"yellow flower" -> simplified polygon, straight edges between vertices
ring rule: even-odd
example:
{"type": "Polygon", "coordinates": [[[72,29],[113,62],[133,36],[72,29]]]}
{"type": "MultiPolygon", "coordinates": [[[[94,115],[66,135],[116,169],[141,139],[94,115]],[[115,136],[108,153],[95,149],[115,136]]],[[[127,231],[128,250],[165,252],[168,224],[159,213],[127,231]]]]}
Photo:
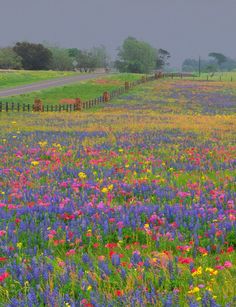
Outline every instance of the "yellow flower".
{"type": "Polygon", "coordinates": [[[103,187],[101,191],[103,193],[108,193],[108,188],[104,187],[103,187]]]}
{"type": "Polygon", "coordinates": [[[89,291],[93,288],[92,287],[90,284],[87,288],[88,292],[89,291]]]}
{"type": "Polygon", "coordinates": [[[200,291],[199,287],[194,287],[192,290],[188,291],[188,294],[194,294],[199,292],[200,291]]]}
{"type": "Polygon", "coordinates": [[[22,248],[22,244],[23,243],[19,242],[16,244],[18,249],[21,249],[22,248]]]}
{"type": "Polygon", "coordinates": [[[12,121],[12,124],[16,124],[16,122],[14,121],[12,121]]]}
{"type": "Polygon", "coordinates": [[[126,163],[125,168],[129,168],[129,164],[127,164],[126,163]]]}
{"type": "Polygon", "coordinates": [[[33,161],[32,160],[31,165],[35,166],[39,165],[39,162],[37,161],[33,161]]]}
{"type": "Polygon", "coordinates": [[[111,191],[112,191],[114,186],[112,185],[114,184],[110,184],[109,186],[108,184],[108,190],[111,191]]]}
{"type": "Polygon", "coordinates": [[[78,175],[79,178],[82,179],[86,179],[87,177],[87,176],[84,172],[80,172],[78,175]]]}
{"type": "Polygon", "coordinates": [[[219,274],[218,273],[218,271],[211,268],[206,268],[205,270],[206,272],[210,272],[210,274],[215,275],[219,274]]]}
{"type": "Polygon", "coordinates": [[[202,267],[201,266],[197,268],[197,270],[192,273],[192,276],[201,275],[202,273],[202,267]]]}
{"type": "Polygon", "coordinates": [[[43,142],[38,142],[38,143],[40,147],[44,147],[48,144],[47,141],[41,141],[43,142]]]}
{"type": "Polygon", "coordinates": [[[1,194],[4,195],[5,195],[5,192],[2,191],[1,194]]]}
{"type": "Polygon", "coordinates": [[[205,270],[206,272],[210,272],[210,273],[214,271],[212,268],[206,268],[205,270]]]}
{"type": "Polygon", "coordinates": [[[212,288],[208,287],[206,287],[206,290],[210,292],[212,292],[212,288]]]}
{"type": "Polygon", "coordinates": [[[145,224],[144,227],[145,228],[149,228],[149,224],[145,224]]]}
{"type": "Polygon", "coordinates": [[[123,152],[123,149],[121,148],[117,151],[122,152],[123,152]]]}

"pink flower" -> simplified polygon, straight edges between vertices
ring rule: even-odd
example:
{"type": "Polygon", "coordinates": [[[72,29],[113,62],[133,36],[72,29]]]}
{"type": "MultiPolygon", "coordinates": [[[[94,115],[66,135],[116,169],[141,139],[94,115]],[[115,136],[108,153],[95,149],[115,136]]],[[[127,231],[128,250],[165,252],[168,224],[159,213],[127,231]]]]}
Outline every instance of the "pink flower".
{"type": "Polygon", "coordinates": [[[0,230],[0,237],[5,235],[6,233],[6,231],[4,230],[0,230]]]}
{"type": "Polygon", "coordinates": [[[122,221],[118,221],[120,222],[116,222],[118,223],[116,224],[119,229],[120,229],[124,227],[124,223],[122,221]]]}
{"type": "Polygon", "coordinates": [[[65,265],[66,265],[64,261],[59,261],[58,264],[60,267],[65,267],[65,265]]]}
{"type": "Polygon", "coordinates": [[[225,261],[224,266],[226,268],[231,268],[233,266],[231,262],[229,261],[225,261]]]}
{"type": "Polygon", "coordinates": [[[69,250],[67,253],[66,251],[66,256],[69,256],[77,254],[75,253],[77,252],[73,249],[69,250]]]}

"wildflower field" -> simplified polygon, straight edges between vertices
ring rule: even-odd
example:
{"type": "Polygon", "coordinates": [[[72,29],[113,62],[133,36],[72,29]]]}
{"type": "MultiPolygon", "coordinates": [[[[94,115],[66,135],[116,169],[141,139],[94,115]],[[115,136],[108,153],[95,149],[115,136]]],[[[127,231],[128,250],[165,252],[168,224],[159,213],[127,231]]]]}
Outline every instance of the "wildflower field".
{"type": "Polygon", "coordinates": [[[236,210],[235,206],[236,150],[236,82],[211,82],[165,79],[143,84],[107,104],[83,112],[65,113],[0,114],[0,306],[56,306],[82,306],[236,306],[236,210]]]}

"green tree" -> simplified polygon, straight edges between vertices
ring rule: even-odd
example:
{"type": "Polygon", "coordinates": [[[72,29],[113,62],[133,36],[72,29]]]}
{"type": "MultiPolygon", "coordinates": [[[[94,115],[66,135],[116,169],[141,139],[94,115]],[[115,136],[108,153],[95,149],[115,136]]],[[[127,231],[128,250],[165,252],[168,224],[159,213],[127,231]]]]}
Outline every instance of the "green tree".
{"type": "Polygon", "coordinates": [[[182,71],[187,72],[193,72],[198,70],[198,66],[199,64],[197,60],[193,59],[192,59],[188,58],[190,59],[185,59],[182,65],[182,71]]]}
{"type": "Polygon", "coordinates": [[[52,54],[52,57],[50,65],[50,69],[54,70],[67,71],[73,70],[73,61],[69,54],[69,51],[70,50],[57,47],[51,47],[49,48],[52,54]]]}
{"type": "Polygon", "coordinates": [[[52,57],[52,52],[41,44],[37,44],[26,42],[17,42],[13,48],[14,52],[16,52],[16,54],[22,58],[22,64],[24,69],[31,70],[39,70],[48,69],[51,63],[52,57]]]}
{"type": "Polygon", "coordinates": [[[0,48],[0,68],[3,69],[21,69],[22,67],[22,58],[15,53],[11,47],[0,48]]]}
{"type": "Polygon", "coordinates": [[[138,41],[137,39],[132,37],[128,37],[128,38],[124,40],[122,47],[119,48],[118,56],[118,60],[115,62],[115,66],[118,70],[122,72],[141,73],[149,73],[155,69],[156,63],[156,49],[147,43],[142,41],[138,41]]]}
{"type": "Polygon", "coordinates": [[[212,52],[208,54],[208,56],[213,58],[218,62],[216,63],[220,66],[219,67],[221,67],[221,65],[227,61],[227,57],[224,55],[220,53],[212,52]]]}
{"type": "Polygon", "coordinates": [[[108,67],[110,59],[106,49],[105,46],[101,45],[102,46],[92,48],[90,51],[92,56],[93,57],[95,62],[96,68],[104,68],[108,67]]]}
{"type": "Polygon", "coordinates": [[[76,48],[72,48],[68,50],[70,56],[76,64],[76,67],[81,70],[87,71],[90,70],[90,71],[96,69],[94,68],[107,67],[109,63],[109,56],[104,46],[99,46],[101,47],[95,47],[89,50],[80,50],[76,48]]]}
{"type": "Polygon", "coordinates": [[[164,68],[164,67],[169,65],[170,54],[167,50],[163,49],[158,49],[157,53],[156,66],[157,69],[161,69],[164,68]]]}

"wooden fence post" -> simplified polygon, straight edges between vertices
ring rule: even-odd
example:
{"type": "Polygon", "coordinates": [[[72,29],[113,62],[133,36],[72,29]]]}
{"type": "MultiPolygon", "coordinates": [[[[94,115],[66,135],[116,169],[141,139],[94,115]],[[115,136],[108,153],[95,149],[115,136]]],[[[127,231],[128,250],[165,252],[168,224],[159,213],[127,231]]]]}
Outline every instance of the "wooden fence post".
{"type": "Polygon", "coordinates": [[[125,91],[128,91],[130,89],[130,85],[128,81],[126,81],[125,84],[125,91]]]}
{"type": "Polygon", "coordinates": [[[147,77],[146,76],[142,76],[142,83],[145,83],[147,81],[147,77]]]}
{"type": "Polygon", "coordinates": [[[104,102],[108,102],[110,99],[110,95],[106,90],[103,94],[103,100],[104,102]]]}
{"type": "Polygon", "coordinates": [[[80,98],[76,98],[75,101],[75,111],[81,111],[82,107],[82,103],[80,98]]]}
{"type": "Polygon", "coordinates": [[[36,112],[42,112],[43,108],[43,103],[40,99],[36,99],[34,100],[33,111],[36,112]]]}

